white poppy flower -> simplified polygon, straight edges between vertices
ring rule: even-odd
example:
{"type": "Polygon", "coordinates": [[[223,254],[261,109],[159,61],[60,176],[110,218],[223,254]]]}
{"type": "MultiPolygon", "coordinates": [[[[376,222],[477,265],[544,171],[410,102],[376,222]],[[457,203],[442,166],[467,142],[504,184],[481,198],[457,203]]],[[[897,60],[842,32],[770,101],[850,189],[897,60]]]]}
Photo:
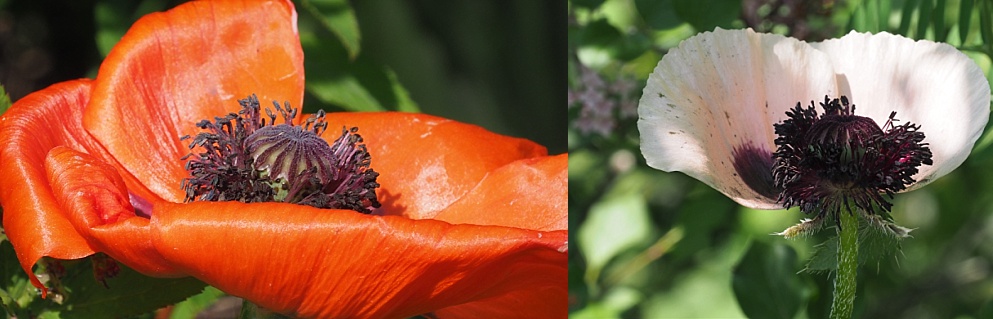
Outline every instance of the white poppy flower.
{"type": "Polygon", "coordinates": [[[680,171],[706,183],[744,206],[766,209],[810,205],[830,210],[840,207],[825,207],[817,193],[838,185],[797,187],[798,180],[817,178],[792,165],[808,160],[789,160],[787,156],[814,151],[811,141],[844,142],[829,151],[843,154],[831,161],[842,163],[845,183],[865,189],[861,199],[848,197],[854,193],[842,193],[844,204],[851,200],[861,208],[860,200],[890,208],[882,195],[916,189],[955,169],[965,160],[989,119],[990,87],[979,67],[971,59],[947,44],[913,40],[886,33],[873,35],[853,32],[841,38],[818,43],[808,43],[778,35],[757,33],[751,30],[717,30],[686,39],[663,57],[647,82],[638,110],[642,152],[649,166],[666,171],[680,171]],[[827,129],[805,127],[830,112],[845,118],[827,129]],[[875,179],[868,185],[858,185],[864,175],[875,179]],[[780,133],[817,136],[778,136],[777,129],[780,133]],[[776,152],[782,144],[788,150],[776,152]],[[774,165],[779,179],[773,176],[774,165]],[[786,116],[791,109],[795,116],[786,116]]]}

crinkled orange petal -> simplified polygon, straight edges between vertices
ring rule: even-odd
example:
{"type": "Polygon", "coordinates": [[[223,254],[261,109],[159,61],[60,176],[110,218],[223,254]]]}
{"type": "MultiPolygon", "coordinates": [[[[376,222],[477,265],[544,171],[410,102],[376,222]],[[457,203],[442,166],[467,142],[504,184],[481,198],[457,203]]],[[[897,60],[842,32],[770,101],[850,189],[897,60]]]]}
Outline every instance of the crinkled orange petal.
{"type": "Polygon", "coordinates": [[[502,296],[449,307],[433,312],[438,318],[449,319],[498,318],[566,318],[568,306],[568,290],[565,284],[558,286],[538,287],[507,294],[502,296]]]}
{"type": "Polygon", "coordinates": [[[176,277],[185,275],[174,270],[170,264],[160,256],[152,245],[149,233],[149,219],[137,216],[130,202],[127,188],[114,167],[86,154],[78,152],[66,147],[60,146],[51,150],[45,161],[44,166],[57,201],[66,214],[65,217],[96,251],[104,252],[139,272],[160,277],[176,277]]]}
{"type": "MultiPolygon", "coordinates": [[[[274,311],[307,318],[402,318],[460,304],[503,296],[519,291],[564,287],[567,279],[566,231],[542,232],[502,227],[465,225],[454,225],[434,220],[413,220],[396,216],[370,216],[348,211],[326,210],[281,203],[196,202],[189,204],[165,203],[156,207],[152,218],[153,240],[160,253],[184,271],[228,293],[245,298],[274,311]]],[[[517,309],[517,313],[528,314],[530,309],[517,309]]],[[[566,307],[561,307],[561,316],[565,315],[566,307]]]]}
{"type": "Polygon", "coordinates": [[[434,219],[456,224],[495,225],[545,231],[568,230],[568,154],[562,154],[557,156],[532,158],[517,161],[495,170],[485,177],[479,184],[463,197],[437,214],[434,219]]]}
{"type": "MultiPolygon", "coordinates": [[[[77,125],[83,106],[89,98],[90,80],[78,80],[57,84],[22,98],[5,113],[0,121],[0,139],[3,143],[0,153],[0,201],[3,205],[3,228],[17,255],[23,269],[30,275],[32,266],[43,256],[65,259],[81,258],[94,252],[85,239],[77,233],[70,222],[64,218],[65,213],[56,201],[42,164],[51,148],[61,145],[82,149],[90,137],[77,125]]],[[[34,276],[30,276],[34,285],[42,286],[34,276]]]]}
{"type": "Polygon", "coordinates": [[[547,155],[546,148],[528,140],[495,134],[477,126],[423,114],[387,112],[383,113],[333,113],[327,115],[328,129],[322,136],[330,143],[340,135],[342,127],[358,127],[372,157],[371,167],[381,173],[378,182],[382,185],[377,192],[385,214],[403,216],[415,219],[430,218],[469,192],[489,172],[516,160],[547,155]]]}
{"type": "MultiPolygon", "coordinates": [[[[520,160],[493,171],[465,196],[439,213],[434,219],[459,224],[494,225],[523,228],[542,231],[568,230],[568,171],[568,154],[520,160]]],[[[568,294],[566,284],[557,286],[539,287],[512,292],[501,296],[445,308],[434,312],[440,318],[563,318],[568,307],[568,294]],[[519,310],[528,309],[527,313],[519,310]]]]}
{"type": "Polygon", "coordinates": [[[166,12],[149,14],[137,21],[114,48],[102,64],[94,84],[94,90],[84,118],[84,125],[119,163],[165,201],[181,202],[184,194],[178,184],[187,175],[180,157],[190,152],[185,142],[178,140],[183,135],[194,135],[199,132],[194,123],[239,110],[238,100],[254,93],[263,101],[288,101],[294,107],[301,106],[304,89],[303,55],[296,27],[296,14],[290,1],[198,1],[184,4],[166,12]]]}
{"type": "Polygon", "coordinates": [[[510,196],[531,199],[539,194],[514,183],[545,181],[560,189],[552,200],[564,202],[564,156],[546,158],[545,148],[530,141],[502,136],[475,126],[424,115],[389,113],[329,115],[329,140],[341,126],[358,126],[373,157],[373,167],[381,173],[383,212],[394,216],[377,216],[275,203],[200,202],[183,205],[179,181],[187,175],[180,157],[190,152],[179,137],[199,133],[194,123],[240,109],[236,101],[254,92],[264,104],[277,99],[300,107],[303,91],[303,59],[296,32],[296,15],[289,1],[207,1],[187,3],[165,13],[151,14],[137,22],[106,59],[95,82],[77,81],[59,84],[21,100],[0,121],[0,138],[9,144],[0,149],[0,200],[5,205],[4,225],[26,272],[42,255],[71,260],[99,251],[153,277],[190,275],[273,310],[301,317],[344,317],[381,318],[404,317],[442,309],[439,313],[508,316],[564,317],[567,235],[557,204],[532,202],[538,208],[505,202],[510,196]],[[139,197],[154,201],[143,211],[152,214],[151,220],[136,216],[131,201],[139,197]],[[501,217],[474,218],[469,209],[484,211],[492,204],[491,212],[501,217]],[[441,212],[451,221],[494,225],[467,225],[427,219],[441,212]],[[538,217],[513,216],[538,211],[538,217]]]}

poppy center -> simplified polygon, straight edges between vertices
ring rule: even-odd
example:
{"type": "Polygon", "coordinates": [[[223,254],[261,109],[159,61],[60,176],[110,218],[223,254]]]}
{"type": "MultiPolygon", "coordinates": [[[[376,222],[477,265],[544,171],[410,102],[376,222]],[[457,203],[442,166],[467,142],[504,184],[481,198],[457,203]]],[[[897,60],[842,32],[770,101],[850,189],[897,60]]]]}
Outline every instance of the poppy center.
{"type": "Polygon", "coordinates": [[[356,127],[341,130],[341,135],[330,145],[321,136],[327,127],[324,110],[306,119],[302,126],[291,123],[298,110],[290,107],[288,103],[273,102],[276,114],[270,108],[265,110],[268,120],[259,113],[261,109],[257,97],[253,95],[240,101],[243,110],[211,121],[203,120],[196,125],[205,131],[197,134],[189,145],[190,149],[200,149],[200,153],[192,153],[182,157],[191,176],[181,182],[186,194],[185,202],[200,200],[212,201],[271,202],[288,202],[322,208],[348,209],[369,214],[380,206],[374,190],[380,186],[376,181],[379,174],[370,168],[371,158],[356,127]],[[276,124],[277,112],[283,119],[284,124],[276,124]]]}
{"type": "Polygon", "coordinates": [[[881,127],[873,120],[867,117],[855,115],[855,105],[850,103],[847,97],[843,96],[838,99],[826,98],[820,105],[825,112],[819,115],[812,101],[809,107],[803,108],[800,103],[786,113],[788,118],[781,123],[775,124],[777,150],[774,154],[773,176],[776,187],[782,190],[778,199],[787,208],[797,206],[805,213],[816,215],[815,219],[831,216],[838,222],[837,214],[844,208],[851,214],[853,205],[867,215],[890,211],[893,194],[916,182],[913,178],[921,165],[932,165],[931,151],[923,141],[925,134],[919,131],[920,126],[909,123],[897,125],[896,112],[891,113],[885,124],[881,127]]]}

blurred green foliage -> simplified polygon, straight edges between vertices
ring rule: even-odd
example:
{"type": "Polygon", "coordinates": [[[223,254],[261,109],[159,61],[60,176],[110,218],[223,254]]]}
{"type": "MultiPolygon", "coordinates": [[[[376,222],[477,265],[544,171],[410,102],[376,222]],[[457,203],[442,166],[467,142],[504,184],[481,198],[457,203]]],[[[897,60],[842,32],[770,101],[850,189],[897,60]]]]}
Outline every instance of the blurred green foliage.
{"type": "MultiPolygon", "coordinates": [[[[828,316],[832,295],[832,262],[817,254],[817,245],[832,245],[828,230],[806,239],[788,240],[773,235],[807,217],[797,210],[761,211],[742,207],[706,185],[681,173],[666,173],[648,167],[640,153],[636,117],[627,113],[614,86],[628,81],[637,95],[662,56],[684,39],[717,26],[777,33],[812,41],[842,36],[851,30],[896,33],[916,39],[948,42],[974,59],[990,79],[993,50],[993,0],[878,0],[850,1],[712,0],[703,1],[571,0],[569,7],[569,133],[570,171],[569,226],[575,239],[570,241],[570,315],[576,318],[822,318],[828,316]]],[[[988,318],[993,315],[993,184],[993,132],[988,128],[963,166],[922,189],[896,196],[892,216],[900,224],[914,229],[911,238],[901,241],[902,251],[892,256],[868,260],[860,269],[854,318],[988,318]]],[[[863,252],[884,249],[863,246],[863,252]]]]}
{"type": "MultiPolygon", "coordinates": [[[[558,1],[433,1],[427,0],[399,1],[294,0],[305,58],[306,78],[305,111],[397,111],[422,112],[482,126],[497,133],[530,139],[548,147],[552,154],[566,152],[566,141],[562,88],[566,86],[566,66],[562,61],[562,54],[566,49],[566,3],[558,1]]],[[[148,13],[166,10],[186,1],[174,0],[91,0],[45,2],[21,0],[0,2],[0,81],[15,100],[56,82],[83,77],[94,77],[102,59],[136,20],[148,13]]]]}

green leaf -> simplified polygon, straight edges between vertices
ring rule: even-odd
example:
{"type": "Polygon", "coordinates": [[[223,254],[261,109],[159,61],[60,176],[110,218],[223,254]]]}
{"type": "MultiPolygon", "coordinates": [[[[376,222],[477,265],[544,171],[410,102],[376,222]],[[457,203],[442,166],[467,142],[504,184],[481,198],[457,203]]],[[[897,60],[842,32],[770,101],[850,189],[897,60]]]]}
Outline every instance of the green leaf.
{"type": "Polygon", "coordinates": [[[605,296],[600,300],[590,304],[579,311],[569,314],[569,319],[592,319],[615,318],[620,318],[625,311],[638,305],[644,298],[643,294],[635,289],[623,286],[619,286],[605,293],[605,296]]]}
{"type": "MultiPolygon", "coordinates": [[[[867,226],[865,220],[860,218],[860,225],[858,233],[858,252],[859,265],[863,265],[871,262],[878,262],[886,258],[894,256],[901,248],[901,239],[897,238],[878,230],[874,227],[867,226]]],[[[808,262],[804,270],[808,272],[815,273],[830,271],[835,271],[837,268],[837,258],[839,238],[835,234],[831,238],[824,242],[815,246],[815,252],[808,262]]]]}
{"type": "Polygon", "coordinates": [[[387,69],[386,73],[390,83],[393,93],[397,100],[396,108],[398,111],[419,113],[420,110],[417,104],[410,96],[408,92],[399,81],[395,73],[392,69],[387,69]]]}
{"type": "Polygon", "coordinates": [[[980,7],[980,28],[981,36],[984,45],[987,49],[987,55],[993,54],[993,0],[982,0],[980,7]]]}
{"type": "Polygon", "coordinates": [[[154,278],[143,275],[121,264],[121,271],[117,276],[106,279],[107,287],[96,280],[92,271],[92,264],[89,258],[71,268],[67,267],[66,277],[62,278],[62,284],[68,291],[63,304],[57,308],[63,317],[80,318],[104,318],[123,317],[146,313],[183,300],[202,291],[206,284],[192,277],[174,279],[154,278]]]}
{"type": "Polygon", "coordinates": [[[678,26],[683,22],[675,13],[673,9],[673,0],[635,0],[634,3],[643,20],[654,30],[667,30],[678,26]]]}
{"type": "Polygon", "coordinates": [[[914,11],[917,6],[919,0],[906,0],[901,10],[901,17],[900,24],[898,28],[897,33],[901,35],[908,36],[909,34],[909,30],[914,11]]]}
{"type": "Polygon", "coordinates": [[[971,29],[971,20],[972,12],[974,8],[974,0],[961,0],[959,9],[960,7],[958,18],[958,29],[960,38],[960,42],[963,44],[967,43],[967,38],[971,29]]]}
{"type": "MultiPolygon", "coordinates": [[[[7,110],[11,107],[12,103],[11,99],[9,95],[5,90],[5,89],[1,84],[0,87],[0,115],[4,114],[7,110]]],[[[1,217],[3,215],[1,214],[0,214],[1,217]]]]}
{"type": "Polygon", "coordinates": [[[32,315],[41,313],[42,311],[35,310],[29,311],[28,307],[32,306],[35,301],[40,300],[41,296],[29,280],[28,274],[24,272],[17,260],[17,255],[14,251],[14,246],[10,244],[5,233],[0,229],[0,259],[3,263],[0,267],[0,288],[3,305],[2,309],[8,316],[28,318],[32,315]]]}
{"type": "Polygon", "coordinates": [[[320,22],[325,29],[335,35],[347,50],[349,58],[353,60],[357,57],[360,51],[360,42],[361,36],[357,20],[354,12],[349,3],[345,0],[302,0],[299,5],[305,12],[311,15],[320,22]]]}
{"type": "MultiPolygon", "coordinates": [[[[2,240],[0,244],[0,257],[3,263],[0,273],[0,290],[3,290],[3,310],[9,315],[26,318],[32,317],[47,318],[104,318],[125,317],[147,313],[182,300],[202,290],[205,284],[191,277],[176,279],[151,278],[140,274],[120,264],[120,273],[106,280],[107,288],[95,279],[91,259],[59,261],[65,268],[64,276],[60,277],[58,286],[62,291],[50,290],[48,299],[41,299],[38,289],[31,285],[26,274],[20,267],[13,249],[9,242],[2,240]]],[[[43,266],[38,266],[38,273],[47,275],[43,266]]],[[[54,285],[49,281],[48,286],[54,285]]]]}
{"type": "Polygon", "coordinates": [[[96,3],[94,9],[94,15],[96,26],[95,40],[101,56],[106,57],[109,52],[125,33],[132,22],[131,15],[130,1],[117,0],[119,1],[101,1],[96,3]]]}
{"type": "Polygon", "coordinates": [[[198,313],[212,305],[221,297],[225,295],[225,293],[211,286],[207,286],[202,292],[174,305],[171,310],[169,319],[180,319],[195,318],[198,313]]]}
{"type": "Polygon", "coordinates": [[[600,6],[604,3],[604,0],[572,0],[571,3],[576,6],[589,8],[592,9],[598,8],[600,6]]]}
{"type": "Polygon", "coordinates": [[[918,15],[917,26],[914,36],[915,39],[924,39],[926,36],[926,32],[927,28],[931,22],[930,21],[932,13],[933,4],[932,0],[920,0],[918,15]]]}
{"type": "Polygon", "coordinates": [[[879,31],[889,31],[891,28],[889,23],[892,5],[891,0],[875,0],[878,6],[876,14],[879,23],[878,28],[879,31]]]}
{"type": "Polygon", "coordinates": [[[0,265],[0,299],[3,303],[2,310],[10,316],[18,316],[27,317],[27,308],[30,303],[41,297],[37,294],[37,290],[30,284],[28,275],[22,270],[13,247],[4,234],[0,231],[0,261],[2,261],[2,265],[0,265]]]}
{"type": "Polygon", "coordinates": [[[587,24],[584,28],[579,31],[578,38],[578,42],[580,46],[587,47],[591,46],[606,49],[619,45],[622,35],[620,31],[618,30],[605,19],[598,19],[587,24]]]}
{"type": "Polygon", "coordinates": [[[979,310],[977,318],[993,318],[993,300],[987,300],[979,310]]]}
{"type": "Polygon", "coordinates": [[[615,59],[623,61],[627,61],[632,60],[640,56],[650,49],[652,45],[651,39],[642,34],[633,34],[629,36],[624,35],[605,19],[600,19],[590,23],[584,28],[580,32],[578,41],[581,45],[581,50],[594,50],[603,52],[615,59]]]}
{"type": "Polygon", "coordinates": [[[875,33],[880,31],[879,25],[880,25],[879,17],[878,12],[878,1],[872,0],[863,0],[859,9],[856,13],[861,13],[854,16],[861,16],[864,21],[863,30],[860,31],[867,31],[875,33]]]}
{"type": "Polygon", "coordinates": [[[247,300],[242,303],[241,311],[238,317],[240,319],[291,319],[291,318],[278,313],[273,312],[267,309],[261,307],[247,300]]]}
{"type": "Polygon", "coordinates": [[[932,22],[934,34],[934,40],[940,42],[945,42],[948,32],[945,25],[945,14],[946,0],[937,0],[933,11],[932,22]]]}
{"type": "Polygon", "coordinates": [[[875,15],[869,12],[869,1],[862,1],[854,10],[849,20],[847,28],[853,30],[861,32],[876,32],[875,27],[875,15]]]}
{"type": "Polygon", "coordinates": [[[782,243],[770,244],[760,241],[753,241],[749,249],[734,269],[732,284],[735,295],[742,310],[749,318],[794,318],[800,307],[803,294],[803,288],[796,273],[796,268],[798,260],[796,252],[790,247],[782,243]]]}
{"type": "Polygon", "coordinates": [[[353,111],[381,111],[385,110],[373,96],[366,90],[355,76],[344,74],[316,74],[309,77],[306,87],[307,92],[313,95],[318,99],[326,103],[337,105],[346,110],[353,111]]]}
{"type": "Polygon", "coordinates": [[[733,27],[732,23],[739,17],[742,5],[741,0],[674,0],[674,10],[681,19],[689,23],[698,31],[710,31],[719,26],[725,28],[729,28],[733,27]]]}
{"type": "Polygon", "coordinates": [[[339,42],[325,40],[330,35],[315,19],[302,16],[300,20],[300,40],[306,57],[304,65],[307,76],[306,90],[308,99],[305,103],[308,113],[322,107],[335,107],[350,111],[382,111],[390,109],[410,111],[418,108],[393,72],[384,66],[361,56],[352,61],[346,48],[339,42]]]}
{"type": "Polygon", "coordinates": [[[693,193],[687,197],[685,202],[680,209],[676,224],[685,229],[685,238],[669,253],[674,260],[681,260],[691,258],[700,251],[712,247],[722,227],[728,220],[738,218],[733,215],[739,206],[719,192],[700,184],[696,185],[704,191],[693,193]],[[705,216],[697,212],[708,212],[705,216]]]}
{"type": "Polygon", "coordinates": [[[146,0],[138,2],[129,0],[106,0],[97,2],[94,7],[94,18],[96,26],[95,39],[97,47],[102,57],[106,57],[109,52],[138,18],[152,12],[162,11],[166,9],[167,5],[164,0],[146,0]]]}
{"type": "MultiPolygon", "coordinates": [[[[599,273],[613,257],[640,244],[651,242],[652,223],[648,213],[648,208],[644,198],[636,194],[626,194],[622,196],[611,197],[596,203],[590,209],[588,218],[578,231],[578,239],[579,248],[587,262],[587,281],[593,281],[599,277],[599,273]]],[[[595,282],[587,282],[592,286],[595,282]]]]}

